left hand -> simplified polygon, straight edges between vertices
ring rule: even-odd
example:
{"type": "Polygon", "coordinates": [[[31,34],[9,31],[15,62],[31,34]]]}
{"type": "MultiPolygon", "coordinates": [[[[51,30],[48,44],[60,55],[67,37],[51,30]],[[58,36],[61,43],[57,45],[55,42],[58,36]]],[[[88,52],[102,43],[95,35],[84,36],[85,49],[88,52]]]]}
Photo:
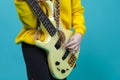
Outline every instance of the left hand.
{"type": "Polygon", "coordinates": [[[74,53],[76,53],[78,50],[80,46],[81,40],[82,42],[82,34],[78,33],[75,33],[70,39],[70,40],[65,46],[65,48],[74,53]]]}

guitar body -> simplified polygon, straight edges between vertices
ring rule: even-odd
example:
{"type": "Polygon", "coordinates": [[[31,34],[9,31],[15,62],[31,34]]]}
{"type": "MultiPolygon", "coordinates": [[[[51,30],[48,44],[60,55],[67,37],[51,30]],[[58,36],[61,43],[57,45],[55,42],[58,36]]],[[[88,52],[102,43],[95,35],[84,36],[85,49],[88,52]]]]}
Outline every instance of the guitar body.
{"type": "MultiPolygon", "coordinates": [[[[78,57],[79,53],[79,50],[78,52],[74,54],[66,50],[64,47],[60,46],[58,50],[56,47],[55,47],[59,40],[58,32],[56,32],[56,34],[52,37],[50,36],[48,32],[43,25],[40,26],[42,30],[43,31],[45,36],[45,39],[42,43],[40,40],[36,40],[36,46],[37,46],[44,49],[46,51],[48,60],[49,68],[51,73],[55,78],[59,79],[63,79],[68,76],[71,72],[75,65],[75,63],[78,57]],[[63,56],[67,55],[68,53],[68,55],[65,59],[61,59],[63,58],[63,56]]],[[[60,26],[59,29],[64,33],[65,37],[65,43],[67,43],[73,34],[73,32],[64,28],[64,25],[63,27],[62,22],[60,22],[60,26]]],[[[49,13],[49,18],[50,20],[53,24],[55,27],[55,22],[53,17],[52,14],[53,13],[49,13]]],[[[50,12],[53,12],[51,11],[52,9],[52,7],[50,3],[49,3],[46,5],[50,12]]]]}
{"type": "MultiPolygon", "coordinates": [[[[59,49],[56,49],[55,45],[56,45],[59,40],[58,33],[57,33],[52,37],[49,35],[47,31],[46,32],[44,26],[41,26],[41,28],[44,32],[45,33],[45,37],[46,37],[44,41],[42,43],[40,40],[36,40],[36,46],[37,46],[44,49],[46,51],[48,60],[49,68],[51,73],[55,78],[59,79],[63,79],[69,75],[74,67],[74,66],[79,54],[79,50],[78,52],[74,54],[69,52],[69,54],[66,59],[62,60],[64,59],[62,59],[66,52],[66,49],[61,46],[59,49]]],[[[66,43],[68,42],[70,38],[73,34],[71,31],[67,30],[62,26],[61,26],[60,30],[63,31],[64,34],[66,38],[65,43],[66,43]]]]}

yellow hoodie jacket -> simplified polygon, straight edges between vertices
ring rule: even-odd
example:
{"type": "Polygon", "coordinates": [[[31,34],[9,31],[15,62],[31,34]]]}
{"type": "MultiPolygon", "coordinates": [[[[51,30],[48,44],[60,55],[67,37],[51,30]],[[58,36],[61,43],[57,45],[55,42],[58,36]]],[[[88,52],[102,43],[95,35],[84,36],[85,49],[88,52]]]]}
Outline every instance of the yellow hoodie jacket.
{"type": "MultiPolygon", "coordinates": [[[[61,5],[60,10],[60,18],[65,26],[66,29],[70,30],[72,27],[74,30],[74,32],[77,32],[82,34],[83,36],[86,30],[86,29],[84,21],[84,9],[82,5],[81,4],[81,0],[60,0],[60,4],[61,2],[60,7],[61,5]]],[[[23,24],[23,28],[22,29],[16,38],[15,41],[17,44],[21,42],[26,42],[26,43],[34,45],[35,44],[34,35],[37,29],[36,30],[37,24],[37,19],[36,17],[28,5],[25,0],[20,1],[18,0],[14,0],[16,8],[16,9],[18,13],[19,18],[23,24]]],[[[40,41],[41,39],[41,41],[44,40],[45,36],[44,36],[41,31],[40,41]]],[[[45,7],[43,5],[41,6],[44,11],[45,11],[45,7]]]]}

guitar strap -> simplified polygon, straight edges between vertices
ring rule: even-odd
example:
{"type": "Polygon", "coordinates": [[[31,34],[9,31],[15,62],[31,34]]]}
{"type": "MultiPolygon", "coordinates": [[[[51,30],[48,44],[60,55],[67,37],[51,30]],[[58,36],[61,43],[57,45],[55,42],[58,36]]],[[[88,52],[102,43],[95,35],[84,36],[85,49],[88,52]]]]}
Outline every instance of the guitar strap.
{"type": "Polygon", "coordinates": [[[54,16],[56,23],[57,30],[59,30],[60,18],[60,0],[55,0],[55,5],[54,12],[54,16]]]}
{"type": "Polygon", "coordinates": [[[65,38],[65,36],[63,32],[59,29],[60,25],[60,0],[55,0],[54,3],[55,1],[55,5],[54,10],[55,8],[54,13],[54,17],[56,22],[56,26],[58,33],[59,37],[60,45],[64,44],[65,38]]]}

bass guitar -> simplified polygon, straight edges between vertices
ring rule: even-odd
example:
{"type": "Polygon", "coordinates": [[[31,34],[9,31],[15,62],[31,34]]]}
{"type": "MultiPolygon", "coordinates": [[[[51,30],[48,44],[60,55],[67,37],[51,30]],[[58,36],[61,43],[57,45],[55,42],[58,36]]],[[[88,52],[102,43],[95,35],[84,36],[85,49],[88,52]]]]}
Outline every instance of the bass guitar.
{"type": "MultiPolygon", "coordinates": [[[[42,10],[37,1],[38,0],[26,0],[29,5],[34,12],[38,19],[42,24],[41,23],[40,29],[44,32],[45,38],[45,40],[43,41],[37,40],[35,41],[35,45],[39,47],[44,49],[45,50],[47,54],[47,58],[50,72],[52,75],[54,77],[58,79],[63,79],[65,78],[70,74],[74,67],[76,63],[76,59],[77,60],[79,55],[80,49],[74,54],[68,50],[62,47],[61,43],[60,45],[60,40],[57,29],[56,30],[55,24],[56,26],[55,21],[53,15],[53,4],[52,2],[47,0],[45,3],[46,3],[47,9],[49,11],[48,15],[50,16],[46,16],[46,15],[42,10]]],[[[60,21],[60,25],[59,29],[63,32],[65,37],[65,41],[63,42],[67,43],[72,35],[73,35],[73,32],[69,30],[65,29],[62,23],[62,21],[60,21]]]]}

